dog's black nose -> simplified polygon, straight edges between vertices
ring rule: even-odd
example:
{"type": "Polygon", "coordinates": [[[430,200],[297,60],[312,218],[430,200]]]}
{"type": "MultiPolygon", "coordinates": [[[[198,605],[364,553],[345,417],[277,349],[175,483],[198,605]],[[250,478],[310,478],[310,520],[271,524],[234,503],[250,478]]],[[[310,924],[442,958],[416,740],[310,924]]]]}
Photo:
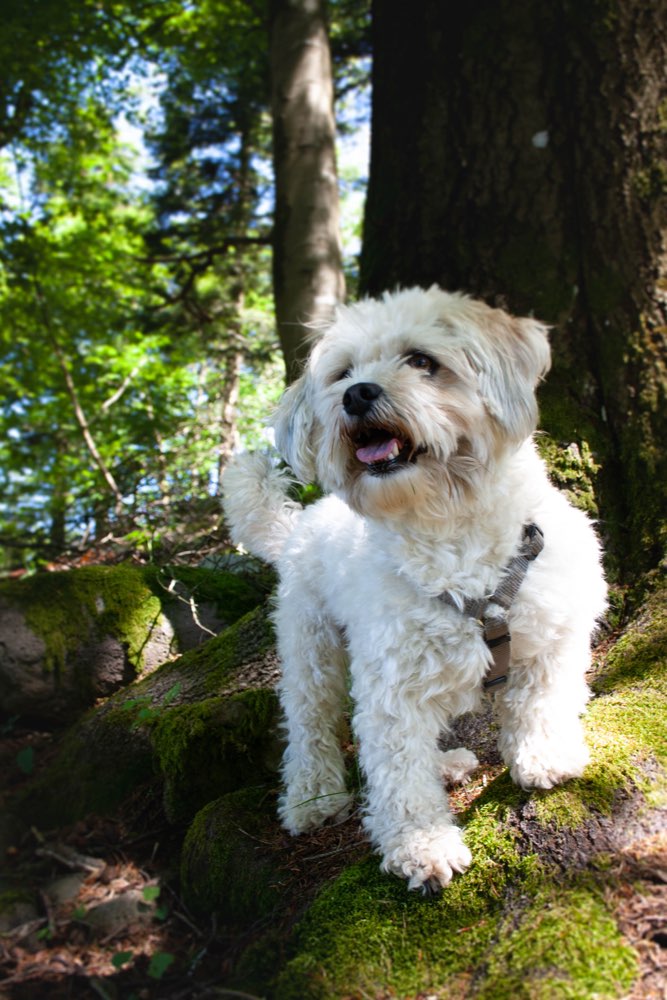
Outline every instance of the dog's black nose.
{"type": "Polygon", "coordinates": [[[361,382],[353,385],[347,389],[343,397],[343,406],[347,414],[354,416],[364,416],[372,407],[375,401],[383,392],[382,387],[375,383],[361,382]]]}

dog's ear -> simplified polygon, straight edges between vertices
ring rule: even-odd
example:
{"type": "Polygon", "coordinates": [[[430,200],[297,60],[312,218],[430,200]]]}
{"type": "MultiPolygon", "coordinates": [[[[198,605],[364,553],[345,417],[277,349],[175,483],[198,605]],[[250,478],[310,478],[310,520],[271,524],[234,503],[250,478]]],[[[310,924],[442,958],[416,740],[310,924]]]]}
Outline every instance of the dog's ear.
{"type": "Polygon", "coordinates": [[[271,421],[275,434],[276,448],[291,468],[299,481],[306,484],[315,481],[316,475],[315,454],[313,448],[314,418],[311,401],[311,377],[306,371],[302,376],[289,386],[283,395],[271,421]]]}
{"type": "Polygon", "coordinates": [[[468,355],[478,373],[481,396],[487,409],[503,428],[510,439],[520,443],[534,431],[537,423],[537,406],[535,391],[538,382],[550,368],[550,352],[547,327],[536,320],[512,317],[500,310],[494,308],[483,327],[483,348],[479,351],[474,346],[468,355]]]}

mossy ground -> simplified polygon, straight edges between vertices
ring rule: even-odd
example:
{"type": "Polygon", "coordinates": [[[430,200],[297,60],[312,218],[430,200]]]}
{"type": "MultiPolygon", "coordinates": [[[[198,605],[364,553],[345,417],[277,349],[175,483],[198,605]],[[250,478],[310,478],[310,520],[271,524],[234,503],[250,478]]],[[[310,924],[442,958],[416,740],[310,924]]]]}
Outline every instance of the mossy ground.
{"type": "Polygon", "coordinates": [[[608,656],[598,677],[586,724],[593,759],[583,778],[551,791],[529,795],[514,787],[505,772],[492,782],[460,818],[474,859],[470,870],[453,881],[435,901],[409,893],[401,881],[382,874],[376,856],[349,867],[335,882],[323,889],[296,930],[288,948],[292,954],[273,980],[267,980],[259,944],[241,961],[248,987],[280,1000],[323,1000],[336,997],[413,997],[424,993],[441,998],[478,997],[492,1000],[623,997],[637,977],[638,955],[621,936],[608,900],[615,885],[614,867],[605,849],[570,867],[571,858],[557,864],[558,852],[542,852],[532,847],[560,831],[574,830],[602,816],[612,825],[614,809],[622,795],[634,794],[646,809],[663,804],[667,748],[665,669],[667,649],[665,593],[656,590],[608,656]],[[522,823],[511,819],[522,816],[536,831],[533,841],[521,835],[522,823]],[[259,963],[254,977],[252,961],[259,963]]]}
{"type": "Polygon", "coordinates": [[[583,777],[546,793],[538,793],[535,798],[537,816],[542,822],[571,827],[581,823],[594,812],[610,815],[620,792],[630,787],[636,787],[648,796],[653,806],[667,802],[667,588],[658,588],[648,597],[632,623],[612,647],[594,684],[594,698],[588,710],[585,722],[588,743],[591,750],[591,761],[583,777]]]}
{"type": "Polygon", "coordinates": [[[489,800],[465,817],[466,837],[473,851],[474,863],[464,875],[456,878],[435,901],[408,892],[403,882],[380,873],[375,856],[348,869],[334,884],[323,890],[295,934],[295,953],[267,993],[278,1000],[324,1000],[337,997],[414,997],[423,993],[443,998],[482,997],[494,1000],[607,997],[620,997],[631,986],[637,969],[636,957],[621,937],[605,902],[603,888],[585,876],[564,885],[534,854],[524,854],[504,821],[505,806],[489,800]]]}

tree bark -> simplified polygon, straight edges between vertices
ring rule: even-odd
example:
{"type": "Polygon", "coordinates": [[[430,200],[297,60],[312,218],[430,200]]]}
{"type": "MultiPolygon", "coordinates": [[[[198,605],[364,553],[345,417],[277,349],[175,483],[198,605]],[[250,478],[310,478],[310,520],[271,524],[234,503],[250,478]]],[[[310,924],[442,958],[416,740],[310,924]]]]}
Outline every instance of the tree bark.
{"type": "Polygon", "coordinates": [[[289,381],[296,377],[307,351],[308,324],[321,322],[329,318],[336,303],[344,298],[344,282],[338,220],[338,197],[331,61],[323,0],[273,0],[271,7],[270,53],[271,58],[275,185],[274,286],[276,317],[289,381]]]}
{"type": "Polygon", "coordinates": [[[559,442],[588,441],[602,466],[598,487],[606,534],[621,571],[627,575],[657,563],[664,548],[667,495],[666,319],[667,259],[664,253],[667,215],[666,128],[667,3],[636,0],[610,6],[591,0],[562,0],[550,5],[492,0],[464,7],[440,0],[420,0],[400,10],[385,0],[374,0],[373,146],[360,280],[364,292],[374,293],[394,285],[438,283],[449,289],[460,288],[522,313],[533,312],[553,325],[554,368],[542,393],[543,423],[559,442]]]}
{"type": "Polygon", "coordinates": [[[240,390],[240,377],[244,356],[242,351],[233,348],[228,351],[225,360],[225,366],[221,391],[219,424],[220,430],[220,441],[218,449],[217,476],[216,494],[220,495],[221,491],[222,475],[227,464],[239,446],[240,442],[236,416],[240,390]]]}

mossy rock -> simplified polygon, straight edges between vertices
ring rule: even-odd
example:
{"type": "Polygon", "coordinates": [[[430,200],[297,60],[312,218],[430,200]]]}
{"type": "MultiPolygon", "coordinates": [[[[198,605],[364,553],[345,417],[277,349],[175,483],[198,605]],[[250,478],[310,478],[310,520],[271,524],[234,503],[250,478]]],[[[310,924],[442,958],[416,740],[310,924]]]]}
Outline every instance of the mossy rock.
{"type": "Polygon", "coordinates": [[[404,883],[379,872],[377,857],[351,867],[319,895],[296,932],[293,955],[266,993],[277,1000],[321,1000],[333,997],[410,997],[426,994],[440,998],[481,997],[496,1000],[552,998],[619,997],[631,986],[637,971],[636,955],[622,938],[606,905],[603,888],[585,875],[564,885],[534,854],[526,854],[506,826],[505,807],[489,800],[466,817],[466,837],[474,853],[470,870],[455,880],[434,900],[409,892],[404,883]]]}
{"type": "Polygon", "coordinates": [[[215,913],[223,923],[239,929],[269,916],[281,900],[280,879],[273,852],[262,843],[263,832],[275,811],[275,800],[268,787],[262,785],[233,792],[211,802],[198,813],[189,829],[183,846],[181,868],[181,890],[186,904],[195,912],[201,914],[215,913]]]}
{"type": "Polygon", "coordinates": [[[34,920],[39,914],[34,894],[26,889],[0,889],[0,935],[4,935],[16,927],[34,920]]]}
{"type": "Polygon", "coordinates": [[[173,822],[190,817],[201,807],[222,794],[276,775],[282,751],[282,745],[277,732],[278,702],[276,694],[270,690],[247,690],[227,697],[210,698],[203,702],[170,708],[159,715],[152,729],[151,739],[164,784],[164,808],[168,819],[173,822]]]}
{"type": "Polygon", "coordinates": [[[275,696],[271,690],[249,690],[235,695],[233,688],[247,664],[262,660],[273,648],[273,631],[264,609],[256,609],[217,637],[157,669],[154,673],[116,693],[98,708],[89,711],[65,733],[56,758],[42,770],[36,760],[36,775],[11,808],[23,820],[43,828],[67,824],[90,812],[109,814],[129,795],[141,788],[152,788],[159,796],[165,795],[176,816],[192,815],[208,794],[212,799],[220,795],[224,773],[229,776],[243,757],[244,763],[235,787],[248,778],[256,782],[258,769],[263,775],[273,757],[275,696]],[[211,761],[220,756],[221,770],[213,770],[205,752],[209,737],[211,761]],[[230,755],[231,768],[222,767],[226,754],[230,755]],[[224,699],[230,698],[231,708],[223,708],[224,699]],[[230,693],[223,698],[219,693],[230,686],[230,693]]]}
{"type": "Polygon", "coordinates": [[[0,627],[5,638],[0,654],[0,702],[5,712],[46,724],[68,722],[97,699],[152,670],[178,652],[199,644],[261,603],[270,584],[266,574],[256,580],[224,571],[184,568],[172,572],[151,567],[118,565],[82,568],[66,572],[40,574],[20,580],[0,582],[0,627]]]}

